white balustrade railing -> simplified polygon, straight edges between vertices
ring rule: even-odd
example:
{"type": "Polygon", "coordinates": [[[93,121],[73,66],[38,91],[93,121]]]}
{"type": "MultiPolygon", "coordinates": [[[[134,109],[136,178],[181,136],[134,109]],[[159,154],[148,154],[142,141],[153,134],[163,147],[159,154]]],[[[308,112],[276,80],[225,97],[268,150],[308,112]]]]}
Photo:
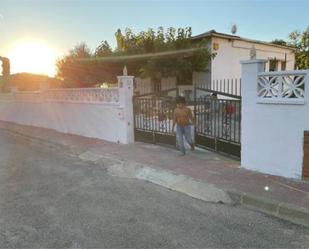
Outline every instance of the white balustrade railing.
{"type": "Polygon", "coordinates": [[[90,103],[106,103],[115,104],[119,103],[119,89],[117,88],[77,88],[73,89],[51,89],[44,92],[44,98],[46,101],[65,102],[69,102],[90,103]]]}
{"type": "Polygon", "coordinates": [[[14,97],[15,101],[20,102],[41,102],[41,97],[42,97],[40,92],[38,91],[31,91],[27,92],[17,92],[14,97]]]}
{"type": "Polygon", "coordinates": [[[309,71],[305,70],[301,70],[297,71],[293,71],[271,72],[263,72],[258,74],[257,83],[257,92],[258,102],[263,103],[287,103],[303,104],[305,95],[306,87],[307,87],[305,82],[308,77],[309,71]]]}
{"type": "Polygon", "coordinates": [[[40,102],[44,101],[51,102],[59,102],[82,103],[91,103],[114,104],[119,104],[119,88],[71,88],[69,89],[50,89],[42,92],[38,91],[27,92],[5,93],[0,93],[0,101],[5,101],[28,102],[40,102]]]}

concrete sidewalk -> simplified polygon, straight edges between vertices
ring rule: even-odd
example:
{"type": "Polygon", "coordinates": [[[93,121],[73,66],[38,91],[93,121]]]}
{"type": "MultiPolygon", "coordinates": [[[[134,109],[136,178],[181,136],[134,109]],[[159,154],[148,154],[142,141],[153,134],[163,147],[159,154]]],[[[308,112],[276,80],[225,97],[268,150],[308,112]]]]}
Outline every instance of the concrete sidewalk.
{"type": "MultiPolygon", "coordinates": [[[[240,168],[240,162],[230,158],[209,151],[197,150],[193,152],[189,152],[186,156],[179,156],[179,153],[173,148],[141,143],[137,143],[129,145],[122,145],[96,139],[60,133],[52,130],[14,124],[0,121],[0,128],[29,138],[34,138],[42,142],[61,146],[65,149],[76,155],[82,155],[86,153],[94,158],[94,161],[102,156],[128,162],[134,162],[157,170],[172,172],[183,177],[214,186],[228,194],[236,204],[246,205],[260,210],[269,214],[301,224],[309,226],[309,182],[293,180],[251,171],[240,168]]],[[[192,196],[199,198],[198,194],[192,196]]]]}

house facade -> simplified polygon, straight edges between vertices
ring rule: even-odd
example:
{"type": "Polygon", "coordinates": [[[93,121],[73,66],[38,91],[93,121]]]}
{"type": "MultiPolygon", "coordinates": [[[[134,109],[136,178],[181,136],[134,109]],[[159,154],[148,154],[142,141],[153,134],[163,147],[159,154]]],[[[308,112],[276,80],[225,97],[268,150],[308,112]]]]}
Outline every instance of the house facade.
{"type": "MultiPolygon", "coordinates": [[[[278,71],[295,70],[295,48],[288,46],[284,46],[261,41],[244,38],[238,36],[216,32],[214,29],[205,33],[192,37],[193,41],[199,41],[203,39],[208,39],[208,46],[211,53],[216,54],[209,64],[208,72],[194,72],[192,76],[192,83],[189,85],[184,85],[180,82],[177,82],[176,77],[162,78],[160,89],[164,90],[173,88],[179,85],[179,92],[183,95],[193,95],[193,85],[208,85],[213,90],[222,91],[229,84],[233,81],[234,94],[241,95],[241,66],[240,61],[246,60],[250,59],[250,52],[253,47],[256,53],[256,58],[267,60],[265,67],[265,71],[278,71]]],[[[154,88],[150,79],[146,79],[136,78],[135,83],[137,91],[141,94],[149,93],[154,91],[154,88]]]]}
{"type": "Polygon", "coordinates": [[[256,59],[263,59],[267,60],[265,71],[276,71],[295,70],[295,49],[289,46],[285,46],[244,38],[238,36],[227,34],[219,33],[214,30],[212,30],[196,36],[192,38],[194,40],[209,39],[209,45],[211,52],[215,54],[215,56],[211,62],[209,73],[202,73],[207,80],[211,79],[211,81],[225,79],[239,79],[241,75],[241,68],[240,61],[246,60],[250,59],[250,51],[254,46],[256,53],[256,59]]]}

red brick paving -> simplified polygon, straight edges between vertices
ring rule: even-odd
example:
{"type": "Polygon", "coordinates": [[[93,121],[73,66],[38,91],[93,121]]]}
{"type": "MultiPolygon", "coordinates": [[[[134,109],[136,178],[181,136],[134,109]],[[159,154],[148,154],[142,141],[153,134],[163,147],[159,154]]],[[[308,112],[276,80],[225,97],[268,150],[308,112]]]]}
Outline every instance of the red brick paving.
{"type": "Polygon", "coordinates": [[[88,138],[74,135],[60,133],[53,130],[28,126],[24,126],[0,121],[0,128],[8,130],[29,136],[38,138],[84,151],[89,150],[97,153],[106,154],[113,154],[121,159],[135,161],[144,164],[148,164],[152,166],[169,170],[211,183],[223,189],[246,193],[255,196],[267,198],[272,200],[290,204],[309,209],[309,182],[294,180],[276,176],[269,175],[247,170],[240,168],[240,162],[230,158],[211,152],[198,150],[194,152],[190,152],[185,156],[179,156],[179,153],[173,148],[141,143],[137,143],[129,145],[122,145],[92,138],[88,138]],[[269,186],[269,191],[265,191],[264,186],[269,186]]]}

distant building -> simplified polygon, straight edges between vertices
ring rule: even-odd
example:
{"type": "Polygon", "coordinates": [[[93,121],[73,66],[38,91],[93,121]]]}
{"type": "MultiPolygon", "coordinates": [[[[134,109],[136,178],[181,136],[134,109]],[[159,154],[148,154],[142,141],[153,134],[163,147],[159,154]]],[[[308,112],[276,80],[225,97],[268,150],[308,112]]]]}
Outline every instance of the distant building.
{"type": "Polygon", "coordinates": [[[27,73],[17,73],[15,74],[11,74],[9,77],[8,83],[10,83],[5,88],[9,88],[5,90],[9,90],[10,87],[15,87],[20,91],[36,91],[40,90],[41,86],[45,84],[49,85],[52,88],[57,88],[62,86],[62,81],[58,79],[50,77],[43,75],[27,73]]]}

